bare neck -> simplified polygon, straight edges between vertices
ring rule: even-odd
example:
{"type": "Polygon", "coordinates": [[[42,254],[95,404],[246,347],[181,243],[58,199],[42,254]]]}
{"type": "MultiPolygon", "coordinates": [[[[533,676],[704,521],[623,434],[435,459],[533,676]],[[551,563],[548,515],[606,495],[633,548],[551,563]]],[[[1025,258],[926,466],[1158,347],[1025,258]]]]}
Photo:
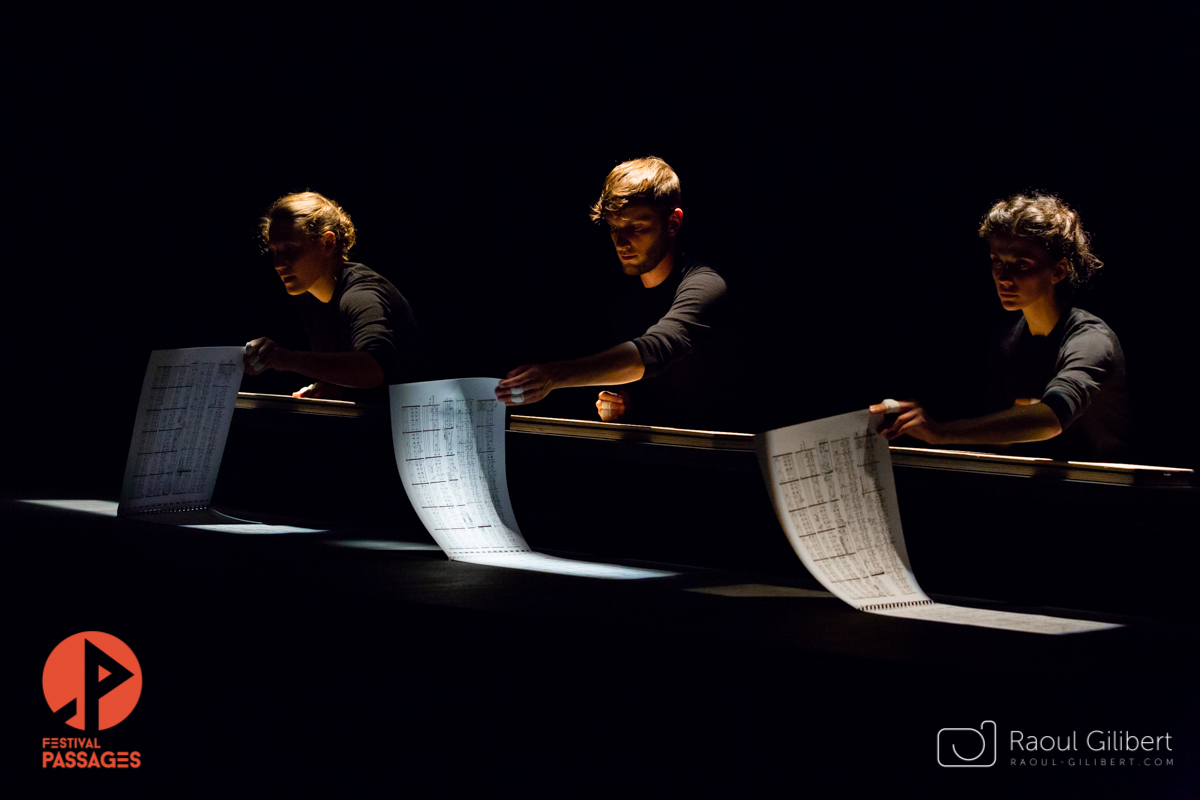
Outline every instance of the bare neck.
{"type": "Polygon", "coordinates": [[[344,261],[331,262],[329,268],[313,286],[309,288],[309,293],[322,303],[326,304],[330,302],[336,290],[338,280],[342,272],[344,261]]]}
{"type": "Polygon", "coordinates": [[[664,282],[671,273],[675,264],[675,251],[673,248],[659,263],[655,268],[639,276],[645,289],[653,288],[664,282]]]}
{"type": "Polygon", "coordinates": [[[1052,332],[1062,314],[1063,306],[1054,295],[1052,295],[1022,309],[1030,333],[1035,336],[1047,336],[1052,332]]]}

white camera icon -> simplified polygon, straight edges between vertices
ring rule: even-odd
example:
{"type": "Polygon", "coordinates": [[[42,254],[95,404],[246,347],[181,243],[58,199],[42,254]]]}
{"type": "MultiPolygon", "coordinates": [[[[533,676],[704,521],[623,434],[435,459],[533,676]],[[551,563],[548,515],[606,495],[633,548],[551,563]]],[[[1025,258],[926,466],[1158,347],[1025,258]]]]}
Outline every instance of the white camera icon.
{"type": "Polygon", "coordinates": [[[995,721],[985,720],[981,724],[979,729],[971,728],[943,728],[939,730],[937,738],[938,764],[944,767],[991,767],[996,763],[997,753],[997,729],[995,721]]]}

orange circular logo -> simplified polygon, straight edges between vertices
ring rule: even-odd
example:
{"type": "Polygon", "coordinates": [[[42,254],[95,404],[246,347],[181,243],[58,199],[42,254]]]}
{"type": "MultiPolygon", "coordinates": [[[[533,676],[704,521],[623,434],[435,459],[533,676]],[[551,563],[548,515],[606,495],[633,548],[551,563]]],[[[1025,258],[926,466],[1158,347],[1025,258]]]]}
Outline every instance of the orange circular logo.
{"type": "Polygon", "coordinates": [[[140,665],[132,650],[121,640],[107,633],[88,631],[69,636],[56,646],[47,660],[43,674],[44,695],[55,717],[73,728],[92,733],[113,727],[125,719],[132,711],[139,700],[142,687],[142,677],[140,665]]]}

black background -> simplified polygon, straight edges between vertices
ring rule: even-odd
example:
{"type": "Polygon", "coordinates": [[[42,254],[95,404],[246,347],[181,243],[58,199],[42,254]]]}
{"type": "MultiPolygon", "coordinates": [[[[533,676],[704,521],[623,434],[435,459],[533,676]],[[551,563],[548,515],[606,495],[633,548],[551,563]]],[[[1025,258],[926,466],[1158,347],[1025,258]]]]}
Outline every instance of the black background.
{"type": "MultiPolygon", "coordinates": [[[[9,146],[8,312],[11,382],[4,396],[18,456],[6,459],[7,485],[45,494],[116,497],[147,354],[155,348],[236,344],[263,334],[302,347],[299,323],[256,241],[257,216],[277,195],[310,188],[338,199],[353,216],[361,238],[352,256],[383,273],[408,297],[432,349],[435,377],[501,374],[519,363],[580,355],[605,347],[603,297],[619,277],[608,239],[585,216],[608,170],[619,161],[648,154],[664,157],[682,177],[687,248],[724,269],[754,319],[755,341],[718,400],[747,406],[745,430],[759,430],[858,408],[887,396],[918,396],[947,408],[980,382],[985,336],[1001,315],[975,228],[983,211],[1000,196],[1027,189],[1052,190],[1080,210],[1105,268],[1086,304],[1113,326],[1125,347],[1146,462],[1195,467],[1196,433],[1187,407],[1193,392],[1195,11],[1185,7],[1105,11],[1073,6],[793,11],[768,15],[737,8],[680,16],[668,6],[597,6],[569,13],[491,5],[432,14],[405,11],[367,19],[334,8],[314,19],[293,10],[223,17],[207,9],[11,18],[9,146]]],[[[536,412],[590,418],[592,390],[558,392],[536,412]]],[[[264,658],[301,661],[303,654],[248,635],[244,644],[264,658]]],[[[288,392],[303,383],[297,376],[267,376],[243,389],[288,392]]],[[[37,630],[37,661],[72,630],[37,630]]],[[[351,649],[381,674],[384,661],[360,637],[351,649]]],[[[204,610],[189,606],[180,613],[199,625],[204,610]]],[[[232,721],[243,749],[254,737],[232,721]]],[[[250,787],[265,773],[245,764],[250,787]]],[[[265,493],[284,479],[263,475],[265,493]]],[[[278,630],[303,627],[291,617],[278,630]]]]}
{"type": "MultiPolygon", "coordinates": [[[[746,405],[743,430],[758,430],[853,409],[887,396],[918,396],[949,413],[979,385],[986,334],[1001,316],[975,227],[992,200],[1033,187],[1058,193],[1080,210],[1106,266],[1085,303],[1115,328],[1126,350],[1145,460],[1191,466],[1197,439],[1184,411],[1192,387],[1189,326],[1194,293],[1192,110],[1194,14],[1161,9],[1098,13],[1072,7],[987,13],[945,9],[690,15],[640,9],[537,13],[495,6],[423,16],[304,20],[293,14],[215,20],[208,15],[27,21],[15,66],[15,228],[9,243],[16,386],[6,394],[50,448],[83,448],[110,486],[119,474],[144,364],[150,349],[239,343],[264,334],[303,348],[303,333],[255,238],[257,216],[279,194],[310,188],[333,196],[351,212],[361,236],[353,256],[388,276],[409,299],[431,347],[435,377],[501,374],[520,363],[579,355],[607,346],[603,298],[620,276],[606,236],[585,217],[608,169],[621,160],[651,153],[669,160],[684,181],[686,248],[725,269],[749,312],[751,343],[715,401],[746,405]]],[[[554,394],[536,413],[591,417],[592,389],[554,394]]],[[[58,457],[27,454],[19,477],[62,481],[58,457]]],[[[244,390],[291,391],[302,383],[297,375],[246,380],[244,390]]]]}

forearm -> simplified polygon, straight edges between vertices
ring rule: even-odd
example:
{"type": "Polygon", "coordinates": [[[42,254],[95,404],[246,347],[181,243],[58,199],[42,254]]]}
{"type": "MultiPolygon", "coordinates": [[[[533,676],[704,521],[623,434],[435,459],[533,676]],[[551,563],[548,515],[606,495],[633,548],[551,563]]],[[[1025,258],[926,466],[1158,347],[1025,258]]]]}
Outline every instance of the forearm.
{"type": "Polygon", "coordinates": [[[327,353],[304,351],[290,351],[285,363],[282,367],[285,371],[295,372],[316,380],[351,388],[367,389],[376,387],[384,383],[384,373],[378,362],[369,353],[360,351],[337,353],[327,353]]]}
{"type": "Polygon", "coordinates": [[[633,342],[627,342],[585,358],[541,364],[526,364],[513,369],[496,387],[496,398],[510,406],[538,402],[556,388],[627,384],[641,379],[646,371],[637,347],[633,342]]]}
{"type": "Polygon", "coordinates": [[[981,417],[944,422],[938,426],[939,438],[946,443],[969,444],[1004,444],[1041,441],[1053,438],[1062,432],[1061,424],[1053,411],[1042,403],[1028,405],[1016,405],[1006,410],[981,417]]]}
{"type": "Polygon", "coordinates": [[[555,387],[571,387],[617,385],[631,383],[641,379],[646,372],[638,348],[631,342],[626,342],[588,357],[552,363],[548,365],[555,377],[555,387]]]}

